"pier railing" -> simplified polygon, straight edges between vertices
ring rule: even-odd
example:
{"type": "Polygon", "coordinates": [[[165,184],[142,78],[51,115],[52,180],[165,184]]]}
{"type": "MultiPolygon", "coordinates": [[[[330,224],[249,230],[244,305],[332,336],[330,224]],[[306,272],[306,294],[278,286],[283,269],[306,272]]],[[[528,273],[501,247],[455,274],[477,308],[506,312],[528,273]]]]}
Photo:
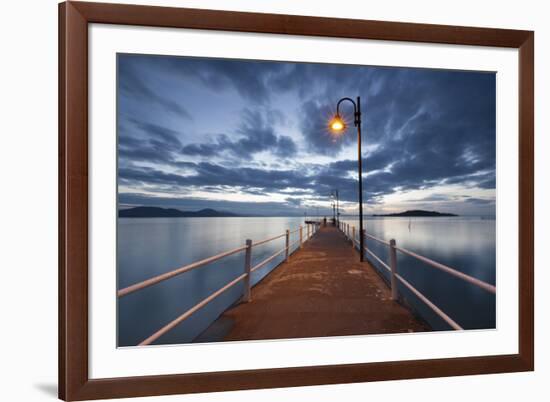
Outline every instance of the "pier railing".
{"type": "Polygon", "coordinates": [[[492,294],[496,294],[496,287],[477,278],[468,275],[448,266],[406,249],[397,246],[394,238],[388,241],[376,237],[363,231],[363,233],[356,233],[355,227],[346,222],[338,221],[338,227],[351,242],[353,247],[360,248],[360,243],[359,236],[364,236],[388,247],[389,249],[389,265],[367,247],[365,243],[364,251],[390,273],[390,281],[391,297],[394,301],[398,300],[399,295],[398,290],[398,283],[400,282],[452,328],[456,330],[462,330],[463,328],[447,314],[430,300],[402,276],[398,273],[397,258],[397,252],[410,256],[430,266],[464,281],[492,294]]]}
{"type": "Polygon", "coordinates": [[[309,223],[304,226],[300,225],[297,229],[291,231],[287,229],[286,232],[269,238],[254,242],[250,239],[247,239],[244,246],[238,247],[201,260],[192,263],[121,289],[117,293],[117,297],[122,297],[149,287],[174,277],[217,261],[229,256],[244,252],[244,272],[214,292],[157,331],[139,344],[139,346],[150,344],[177,326],[189,317],[228,290],[242,281],[244,281],[243,301],[247,302],[251,301],[251,274],[284,253],[285,257],[283,261],[288,261],[290,255],[294,246],[299,245],[298,250],[308,240],[314,235],[318,228],[319,223],[309,223]],[[285,247],[256,264],[252,267],[252,252],[254,248],[278,239],[285,238],[285,247]],[[298,232],[298,239],[290,244],[290,235],[298,232]]]}

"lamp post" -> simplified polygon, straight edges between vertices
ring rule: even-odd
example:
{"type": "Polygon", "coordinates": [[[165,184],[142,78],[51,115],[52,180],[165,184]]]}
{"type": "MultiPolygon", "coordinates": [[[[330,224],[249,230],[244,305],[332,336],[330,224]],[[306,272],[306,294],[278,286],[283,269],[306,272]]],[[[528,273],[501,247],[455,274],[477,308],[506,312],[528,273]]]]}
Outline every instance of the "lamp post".
{"type": "Polygon", "coordinates": [[[340,196],[338,193],[338,189],[334,190],[334,192],[336,198],[336,225],[337,227],[340,223],[340,196]]]}
{"type": "Polygon", "coordinates": [[[339,194],[338,189],[335,189],[331,194],[335,199],[335,204],[336,202],[335,209],[336,207],[335,217],[335,221],[337,224],[338,226],[339,222],[339,218],[340,214],[339,209],[339,194]]]}
{"type": "Polygon", "coordinates": [[[348,97],[344,97],[337,102],[336,114],[330,122],[329,126],[332,131],[337,133],[342,132],[346,129],[346,124],[340,115],[339,106],[344,101],[348,101],[352,103],[354,108],[354,126],[357,127],[358,149],[358,180],[359,202],[359,226],[360,248],[360,261],[364,262],[364,242],[363,219],[362,181],[362,165],[361,142],[361,116],[360,97],[358,96],[355,101],[348,97]]]}

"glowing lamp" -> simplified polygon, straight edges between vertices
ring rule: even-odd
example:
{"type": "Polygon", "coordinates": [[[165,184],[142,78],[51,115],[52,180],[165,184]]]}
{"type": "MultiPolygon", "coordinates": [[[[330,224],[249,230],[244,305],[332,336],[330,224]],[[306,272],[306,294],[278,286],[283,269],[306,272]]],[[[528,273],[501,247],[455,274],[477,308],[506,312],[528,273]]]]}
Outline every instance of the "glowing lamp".
{"type": "Polygon", "coordinates": [[[338,115],[336,115],[331,121],[329,126],[332,131],[337,133],[343,131],[346,127],[346,125],[342,118],[338,115]]]}

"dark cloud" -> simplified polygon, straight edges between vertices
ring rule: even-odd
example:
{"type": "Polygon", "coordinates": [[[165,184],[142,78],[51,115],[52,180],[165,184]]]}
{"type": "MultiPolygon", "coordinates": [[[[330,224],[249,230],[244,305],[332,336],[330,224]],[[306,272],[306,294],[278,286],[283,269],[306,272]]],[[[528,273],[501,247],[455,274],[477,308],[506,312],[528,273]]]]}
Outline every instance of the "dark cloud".
{"type": "Polygon", "coordinates": [[[119,127],[123,127],[124,135],[119,135],[118,151],[119,157],[126,161],[143,161],[168,163],[174,160],[174,156],[178,153],[181,148],[181,143],[179,139],[180,133],[165,127],[135,119],[128,120],[119,120],[119,127]],[[137,131],[134,136],[128,133],[137,131]]]}
{"type": "Polygon", "coordinates": [[[122,55],[118,57],[118,86],[121,91],[128,96],[133,98],[137,98],[142,102],[160,106],[160,107],[184,118],[191,119],[191,115],[182,105],[175,101],[167,98],[165,94],[158,93],[150,88],[141,77],[147,77],[147,74],[141,75],[136,71],[132,62],[132,58],[127,56],[122,55]]]}
{"type": "Polygon", "coordinates": [[[276,171],[239,167],[224,167],[217,164],[201,162],[192,165],[195,172],[193,175],[184,175],[173,173],[168,173],[158,169],[141,167],[128,167],[119,169],[119,177],[124,183],[135,184],[148,184],[190,186],[228,186],[261,189],[265,192],[290,188],[310,188],[315,182],[315,177],[304,176],[299,172],[292,170],[276,171]]]}
{"type": "Polygon", "coordinates": [[[274,129],[269,123],[262,113],[256,110],[245,109],[242,114],[243,116],[240,128],[235,131],[235,135],[220,134],[216,137],[214,142],[206,143],[196,143],[185,145],[180,152],[185,155],[212,156],[228,152],[235,156],[246,159],[259,152],[268,151],[282,158],[286,158],[294,156],[297,151],[297,146],[290,137],[276,134],[274,129]]]}
{"type": "MultiPolygon", "coordinates": [[[[229,191],[233,188],[254,195],[289,191],[286,206],[299,205],[300,196],[325,199],[332,189],[339,188],[342,201],[357,201],[357,160],[338,159],[338,153],[357,142],[355,127],[351,124],[344,135],[335,138],[326,128],[340,97],[361,95],[363,127],[364,200],[375,204],[385,195],[400,191],[427,189],[438,185],[459,184],[470,188],[495,189],[496,90],[495,74],[406,68],[394,68],[171,57],[129,56],[119,60],[119,84],[122,91],[181,114],[187,113],[169,96],[159,96],[155,83],[158,78],[142,79],[138,71],[154,70],[167,81],[199,83],[210,91],[235,97],[251,106],[240,114],[240,122],[213,132],[218,134],[205,141],[199,132],[190,136],[137,118],[119,127],[119,155],[127,162],[143,160],[171,165],[175,169],[165,170],[161,167],[136,167],[130,163],[122,164],[119,174],[122,182],[131,187],[147,186],[168,189],[198,188],[213,192],[229,191]],[[332,163],[302,163],[296,158],[307,154],[313,160],[319,155],[335,157],[332,163]],[[254,160],[254,156],[267,151],[281,159],[277,164],[254,160]],[[279,132],[281,126],[300,131],[301,141],[296,141],[287,133],[279,132]],[[290,115],[282,100],[292,102],[294,114],[290,115]],[[184,175],[176,173],[180,167],[187,169],[184,175]],[[185,162],[186,158],[203,162],[185,162]]],[[[342,103],[342,114],[351,123],[353,118],[351,104],[342,103]]],[[[426,202],[446,202],[445,195],[433,194],[426,202]]],[[[481,205],[483,199],[467,198],[467,203],[481,205]]],[[[195,101],[189,94],[188,102],[195,101]]]]}
{"type": "Polygon", "coordinates": [[[232,89],[248,100],[261,104],[265,104],[269,101],[272,90],[267,84],[271,76],[285,69],[285,64],[265,61],[249,61],[225,59],[213,59],[178,57],[154,57],[128,56],[137,58],[137,62],[161,69],[172,76],[186,81],[193,80],[216,92],[232,89]]]}

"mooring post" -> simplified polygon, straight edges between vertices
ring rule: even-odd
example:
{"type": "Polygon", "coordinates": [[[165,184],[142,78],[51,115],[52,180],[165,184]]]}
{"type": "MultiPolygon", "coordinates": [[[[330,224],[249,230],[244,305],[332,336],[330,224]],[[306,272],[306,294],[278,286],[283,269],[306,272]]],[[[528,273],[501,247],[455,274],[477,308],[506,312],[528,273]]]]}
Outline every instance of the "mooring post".
{"type": "Polygon", "coordinates": [[[299,247],[302,248],[303,238],[303,228],[300,224],[299,231],[299,247]]]}
{"type": "Polygon", "coordinates": [[[396,275],[397,273],[397,264],[396,247],[395,249],[396,243],[395,239],[390,239],[390,257],[391,279],[391,298],[394,302],[398,300],[398,284],[396,275]]]}
{"type": "Polygon", "coordinates": [[[356,240],[355,226],[352,226],[352,247],[355,248],[355,238],[356,240]]]}
{"type": "Polygon", "coordinates": [[[285,262],[288,262],[289,258],[289,245],[290,233],[288,229],[286,230],[285,243],[285,262]]]}
{"type": "Polygon", "coordinates": [[[250,281],[251,273],[251,260],[252,242],[251,238],[246,240],[245,259],[245,273],[247,274],[244,280],[244,289],[243,302],[251,302],[251,279],[250,281]]]}

